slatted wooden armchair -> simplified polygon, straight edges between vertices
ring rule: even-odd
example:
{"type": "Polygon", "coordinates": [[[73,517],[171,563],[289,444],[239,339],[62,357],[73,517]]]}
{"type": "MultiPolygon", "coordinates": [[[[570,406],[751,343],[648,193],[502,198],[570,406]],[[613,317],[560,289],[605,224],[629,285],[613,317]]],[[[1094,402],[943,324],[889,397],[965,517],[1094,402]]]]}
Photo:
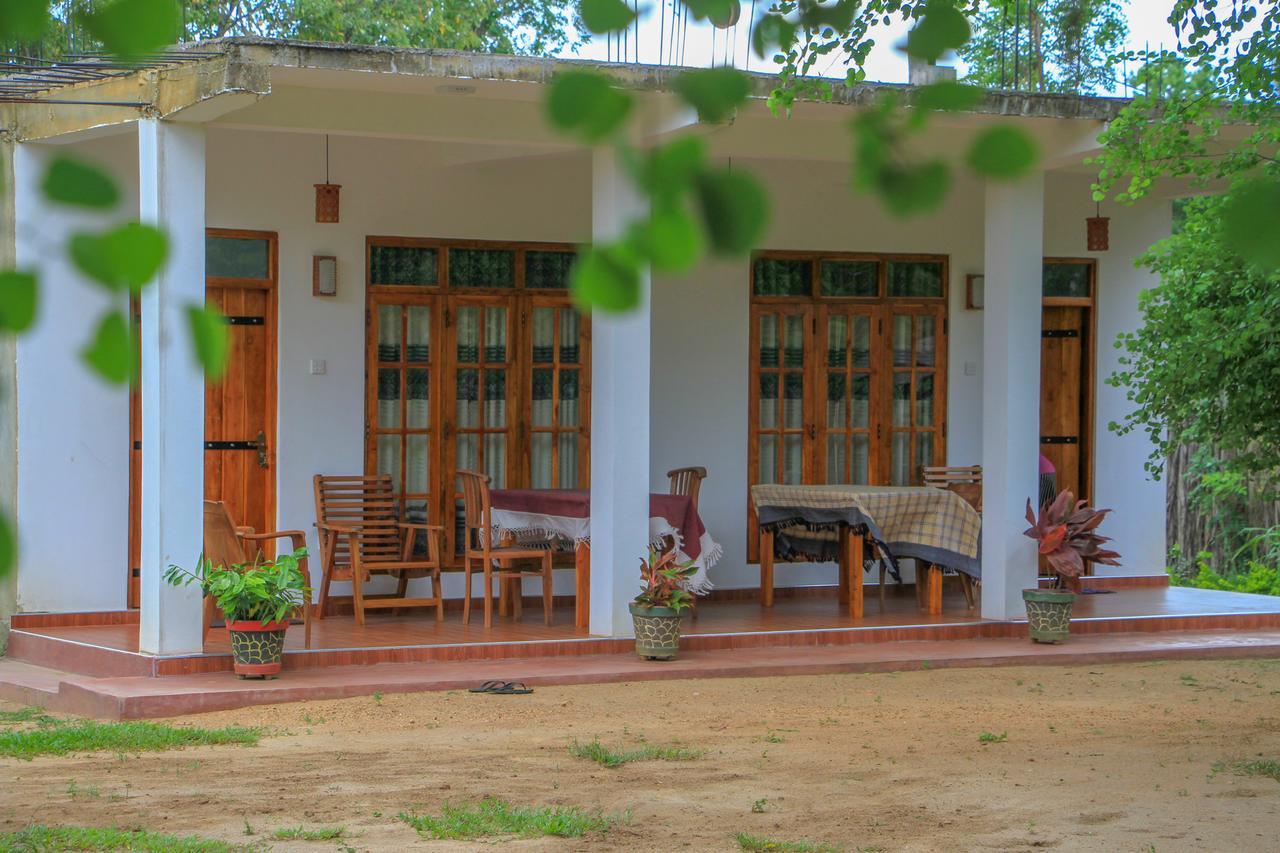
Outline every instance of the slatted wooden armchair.
{"type": "MultiPolygon", "coordinates": [[[[977,465],[959,467],[925,466],[920,469],[923,485],[949,490],[957,493],[981,515],[982,511],[982,466],[977,465]]],[[[980,583],[964,572],[957,572],[968,608],[973,610],[977,604],[977,589],[980,583]]]]}
{"type": "Polygon", "coordinates": [[[443,600],[440,581],[441,526],[401,522],[390,474],[365,476],[316,475],[314,479],[317,521],[323,570],[317,618],[323,618],[328,603],[331,582],[351,580],[355,622],[364,625],[366,609],[435,606],[437,622],[443,620],[443,600]],[[362,586],[376,573],[399,578],[395,594],[366,596],[362,586]],[[433,596],[429,597],[407,597],[409,579],[430,576],[433,596]],[[425,557],[415,554],[416,547],[424,536],[426,547],[425,557]]]}
{"type": "MultiPolygon", "coordinates": [[[[225,502],[205,500],[203,514],[204,557],[215,566],[231,566],[253,562],[262,556],[261,543],[285,538],[290,539],[294,552],[306,546],[305,532],[297,530],[256,533],[252,527],[236,527],[225,502]]],[[[311,648],[312,605],[309,596],[299,607],[304,624],[305,648],[311,648]]],[[[215,603],[210,595],[204,599],[203,630],[205,640],[214,617],[215,603]]],[[[297,565],[309,590],[311,583],[307,557],[303,556],[297,565]]]]}
{"type": "Polygon", "coordinates": [[[553,591],[552,579],[553,565],[553,549],[498,544],[494,542],[488,475],[461,469],[457,474],[463,490],[465,524],[464,571],[464,624],[469,624],[472,596],[471,579],[474,561],[478,561],[483,572],[483,592],[485,627],[491,629],[493,613],[492,580],[495,574],[500,582],[513,581],[511,592],[513,615],[519,620],[522,609],[519,581],[524,577],[541,577],[542,583],[544,621],[547,626],[552,625],[553,591]],[[538,560],[540,567],[539,571],[522,571],[510,566],[515,560],[538,560]]]}
{"type": "Polygon", "coordinates": [[[682,495],[690,497],[695,511],[698,509],[699,495],[702,482],[707,476],[707,471],[705,467],[696,466],[673,469],[667,472],[670,483],[670,495],[682,495]]]}

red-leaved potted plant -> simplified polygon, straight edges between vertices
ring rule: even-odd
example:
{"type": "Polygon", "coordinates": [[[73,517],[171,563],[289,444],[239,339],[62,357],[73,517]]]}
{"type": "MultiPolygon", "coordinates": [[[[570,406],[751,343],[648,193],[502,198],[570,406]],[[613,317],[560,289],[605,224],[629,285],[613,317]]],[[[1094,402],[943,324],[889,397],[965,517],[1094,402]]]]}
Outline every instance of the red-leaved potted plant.
{"type": "Polygon", "coordinates": [[[1026,517],[1031,526],[1023,534],[1038,542],[1038,551],[1055,574],[1054,585],[1051,589],[1023,589],[1032,641],[1045,643],[1060,643],[1067,638],[1076,592],[1088,561],[1119,567],[1119,554],[1102,546],[1111,539],[1096,533],[1097,529],[1111,510],[1091,508],[1084,500],[1077,501],[1071,491],[1063,491],[1051,502],[1042,507],[1038,516],[1033,512],[1031,502],[1027,500],[1026,517]]]}
{"type": "Polygon", "coordinates": [[[679,644],[679,629],[682,613],[692,606],[693,596],[685,587],[686,582],[698,571],[692,561],[679,562],[674,551],[659,553],[651,547],[647,559],[641,559],[641,574],[643,587],[629,607],[632,614],[636,637],[636,651],[639,656],[652,660],[671,660],[677,655],[679,644]]]}

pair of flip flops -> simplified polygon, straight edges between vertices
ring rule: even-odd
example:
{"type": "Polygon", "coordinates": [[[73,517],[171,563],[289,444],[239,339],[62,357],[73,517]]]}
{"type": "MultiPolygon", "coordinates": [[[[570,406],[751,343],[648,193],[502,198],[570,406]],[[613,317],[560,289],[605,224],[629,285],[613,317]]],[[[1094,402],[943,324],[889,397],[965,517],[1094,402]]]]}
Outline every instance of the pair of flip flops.
{"type": "Polygon", "coordinates": [[[508,682],[497,680],[484,682],[480,687],[470,688],[468,692],[501,695],[521,695],[533,693],[533,689],[528,687],[523,682],[508,682]]]}

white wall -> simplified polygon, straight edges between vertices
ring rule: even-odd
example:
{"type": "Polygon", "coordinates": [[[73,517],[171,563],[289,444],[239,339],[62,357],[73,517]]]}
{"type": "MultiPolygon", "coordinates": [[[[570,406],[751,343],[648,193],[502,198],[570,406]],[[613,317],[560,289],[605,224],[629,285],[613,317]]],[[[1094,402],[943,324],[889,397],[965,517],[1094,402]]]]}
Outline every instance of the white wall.
{"type": "MultiPolygon", "coordinates": [[[[39,314],[35,328],[18,339],[18,525],[21,547],[18,577],[19,611],[123,609],[127,593],[128,495],[128,394],[125,388],[109,386],[88,372],[79,355],[93,333],[98,317],[113,301],[104,291],[80,277],[66,257],[65,241],[75,229],[101,229],[106,223],[100,218],[46,202],[39,191],[45,157],[62,152],[102,164],[115,176],[126,194],[120,215],[136,216],[137,136],[129,132],[69,146],[19,145],[16,153],[17,265],[38,270],[41,280],[39,314]]],[[[127,297],[116,296],[114,306],[127,311],[127,297]]]]}

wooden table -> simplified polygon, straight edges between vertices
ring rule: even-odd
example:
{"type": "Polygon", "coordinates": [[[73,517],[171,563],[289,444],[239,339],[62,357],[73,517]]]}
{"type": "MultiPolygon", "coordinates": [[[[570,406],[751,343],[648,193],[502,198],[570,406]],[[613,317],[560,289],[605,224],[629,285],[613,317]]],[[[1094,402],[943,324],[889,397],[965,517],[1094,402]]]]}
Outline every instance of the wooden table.
{"type": "MultiPolygon", "coordinates": [[[[838,576],[839,588],[838,597],[842,605],[848,607],[853,618],[860,619],[864,613],[864,585],[863,581],[864,537],[846,525],[839,528],[838,576]]],[[[760,578],[762,606],[772,607],[774,603],[774,534],[772,529],[762,527],[760,531],[760,578]]]]}

